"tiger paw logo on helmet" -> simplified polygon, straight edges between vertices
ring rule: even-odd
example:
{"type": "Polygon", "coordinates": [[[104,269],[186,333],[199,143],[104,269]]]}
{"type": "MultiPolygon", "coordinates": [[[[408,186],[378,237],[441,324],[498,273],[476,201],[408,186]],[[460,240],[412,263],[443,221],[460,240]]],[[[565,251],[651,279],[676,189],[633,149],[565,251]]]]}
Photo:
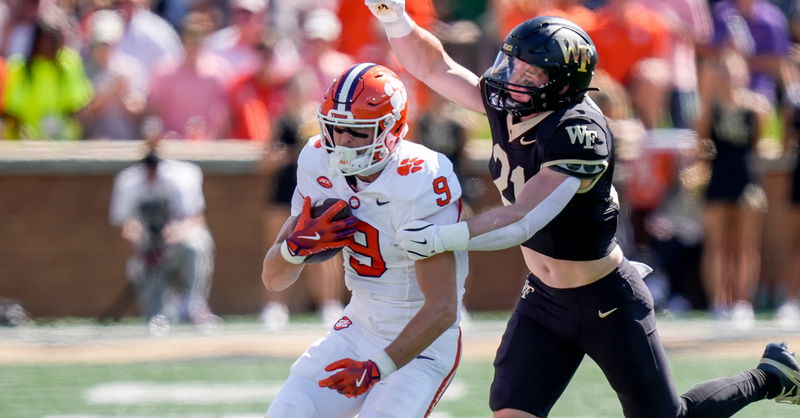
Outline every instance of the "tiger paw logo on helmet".
{"type": "Polygon", "coordinates": [[[417,158],[412,158],[410,159],[404,159],[400,162],[397,172],[402,176],[406,176],[412,173],[415,173],[422,170],[422,165],[425,161],[421,159],[417,158]]]}

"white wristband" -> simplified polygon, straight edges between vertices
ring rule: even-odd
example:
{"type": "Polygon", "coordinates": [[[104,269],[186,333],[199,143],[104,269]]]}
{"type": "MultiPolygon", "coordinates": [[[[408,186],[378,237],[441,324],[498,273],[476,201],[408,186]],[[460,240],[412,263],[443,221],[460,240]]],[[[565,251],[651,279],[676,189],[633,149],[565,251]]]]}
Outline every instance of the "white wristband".
{"type": "Polygon", "coordinates": [[[397,370],[397,368],[394,362],[384,350],[380,350],[376,354],[373,360],[377,366],[381,374],[381,379],[384,379],[390,374],[397,370]]]}
{"type": "Polygon", "coordinates": [[[442,245],[445,251],[459,251],[466,250],[470,239],[470,234],[467,222],[463,221],[453,224],[439,226],[439,237],[441,240],[442,245]]]}
{"type": "Polygon", "coordinates": [[[288,262],[293,264],[297,264],[297,265],[301,264],[306,261],[307,256],[303,256],[293,255],[289,249],[286,240],[281,245],[280,249],[282,257],[288,262]]]}
{"type": "Polygon", "coordinates": [[[400,38],[404,37],[408,35],[413,31],[416,26],[415,22],[412,20],[408,14],[404,12],[401,18],[397,20],[383,23],[384,29],[386,33],[388,38],[400,38]]]}

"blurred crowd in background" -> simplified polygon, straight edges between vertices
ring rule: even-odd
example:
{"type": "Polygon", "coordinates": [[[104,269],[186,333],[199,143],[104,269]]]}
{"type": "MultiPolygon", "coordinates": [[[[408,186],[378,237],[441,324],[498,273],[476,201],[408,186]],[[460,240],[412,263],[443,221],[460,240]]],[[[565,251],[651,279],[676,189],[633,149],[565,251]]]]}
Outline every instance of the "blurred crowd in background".
{"type": "MultiPolygon", "coordinates": [[[[766,294],[760,284],[763,219],[770,205],[761,186],[757,155],[795,159],[800,105],[800,0],[405,0],[412,19],[442,38],[449,53],[479,75],[488,68],[503,37],[517,24],[536,15],[564,16],[586,29],[598,47],[599,63],[591,96],[609,118],[617,138],[617,186],[623,210],[619,236],[627,254],[656,267],[648,281],[660,308],[675,313],[707,308],[714,317],[746,328],[752,326],[755,307],[771,310],[786,327],[800,327],[800,245],[792,242],[794,255],[766,294]]],[[[265,242],[272,241],[289,209],[297,151],[318,129],[315,113],[323,92],[333,78],[355,62],[377,62],[398,71],[409,89],[411,139],[443,152],[462,168],[467,141],[489,138],[484,118],[454,107],[405,73],[393,57],[381,27],[360,0],[0,0],[0,97],[2,138],[10,140],[131,140],[155,137],[191,141],[231,139],[264,143],[264,168],[274,183],[265,211],[265,242]]],[[[319,275],[331,278],[318,297],[323,316],[334,319],[341,310],[341,265],[319,265],[319,275]]],[[[285,295],[268,295],[262,317],[271,328],[280,329],[288,319],[285,295]]],[[[795,169],[784,200],[800,206],[800,171],[795,169]]],[[[467,203],[481,191],[464,178],[467,203]]],[[[800,237],[800,213],[792,223],[792,237],[800,237]]]]}

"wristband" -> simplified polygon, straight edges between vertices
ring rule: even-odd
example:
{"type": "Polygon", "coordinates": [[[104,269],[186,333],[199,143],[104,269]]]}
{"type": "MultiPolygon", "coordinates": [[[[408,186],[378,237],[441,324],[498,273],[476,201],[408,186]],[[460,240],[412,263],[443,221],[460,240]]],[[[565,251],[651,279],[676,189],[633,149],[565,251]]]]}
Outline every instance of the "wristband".
{"type": "Polygon", "coordinates": [[[392,38],[401,38],[406,36],[410,34],[414,29],[416,25],[414,21],[410,17],[407,13],[404,12],[401,18],[397,20],[383,23],[384,29],[387,37],[392,38]]]}
{"type": "Polygon", "coordinates": [[[444,251],[461,251],[466,250],[469,242],[470,236],[469,228],[467,222],[462,221],[454,224],[439,226],[439,235],[444,251]]]}
{"type": "Polygon", "coordinates": [[[287,241],[283,241],[280,248],[282,257],[288,262],[297,265],[301,264],[306,261],[307,256],[293,255],[288,247],[287,241]]]}
{"type": "Polygon", "coordinates": [[[381,379],[384,379],[390,374],[397,370],[397,368],[394,362],[384,350],[380,350],[376,354],[372,360],[378,368],[381,375],[381,379]]]}

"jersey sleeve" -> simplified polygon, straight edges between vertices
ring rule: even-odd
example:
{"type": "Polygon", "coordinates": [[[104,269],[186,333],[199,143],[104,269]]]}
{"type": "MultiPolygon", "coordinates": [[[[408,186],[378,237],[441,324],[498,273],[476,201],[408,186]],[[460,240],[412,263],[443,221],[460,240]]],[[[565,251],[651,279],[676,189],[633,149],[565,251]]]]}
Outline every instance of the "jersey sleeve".
{"type": "Polygon", "coordinates": [[[125,169],[117,174],[113,186],[109,216],[110,223],[115,226],[120,226],[128,219],[132,216],[133,208],[132,197],[135,171],[136,166],[125,169]]]}
{"type": "Polygon", "coordinates": [[[421,176],[415,186],[416,193],[409,194],[408,210],[401,213],[400,225],[413,220],[424,219],[437,224],[456,223],[460,218],[462,190],[460,183],[453,169],[452,163],[442,154],[436,153],[435,163],[431,165],[425,176],[421,176]]]}
{"type": "Polygon", "coordinates": [[[297,161],[297,183],[291,201],[291,216],[297,216],[301,213],[303,202],[305,196],[311,196],[312,203],[316,200],[313,194],[317,187],[316,183],[318,178],[321,174],[320,167],[326,167],[324,159],[324,155],[320,154],[326,152],[315,146],[317,142],[317,136],[310,139],[301,151],[297,161]]]}
{"type": "Polygon", "coordinates": [[[544,148],[542,158],[542,167],[548,167],[559,172],[582,179],[595,179],[589,186],[578,192],[586,192],[605,172],[612,157],[610,138],[607,138],[605,130],[595,122],[582,119],[571,119],[566,121],[556,129],[544,148]]]}

